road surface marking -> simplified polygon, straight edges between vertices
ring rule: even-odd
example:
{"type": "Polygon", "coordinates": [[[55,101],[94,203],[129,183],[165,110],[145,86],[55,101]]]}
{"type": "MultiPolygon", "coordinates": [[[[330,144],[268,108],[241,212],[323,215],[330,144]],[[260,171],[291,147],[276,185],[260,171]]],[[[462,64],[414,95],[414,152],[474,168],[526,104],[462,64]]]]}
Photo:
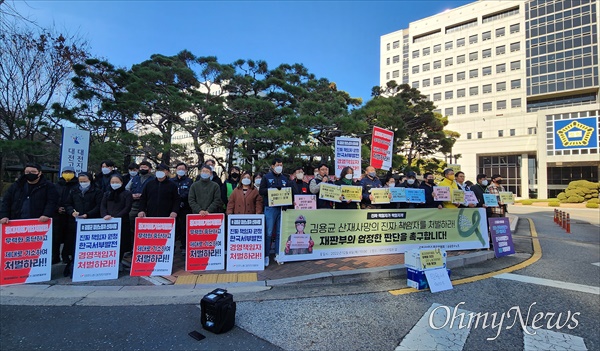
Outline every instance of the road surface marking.
{"type": "Polygon", "coordinates": [[[495,276],[494,278],[511,280],[516,281],[546,286],[576,291],[593,294],[600,295],[600,287],[597,287],[579,284],[571,283],[555,280],[527,276],[516,274],[509,273],[506,273],[495,276]]]}
{"type": "MultiPolygon", "coordinates": [[[[404,338],[395,351],[416,350],[462,350],[470,332],[470,327],[458,328],[455,324],[453,329],[450,328],[451,323],[445,323],[447,318],[447,310],[443,308],[436,308],[442,305],[434,303],[430,307],[404,338]],[[430,325],[430,316],[435,309],[432,321],[434,326],[438,327],[445,326],[440,329],[433,329],[430,325]]],[[[456,313],[464,312],[466,316],[470,312],[458,308],[456,313]]]]}
{"type": "Polygon", "coordinates": [[[524,351],[550,350],[587,350],[583,338],[576,336],[548,330],[540,329],[535,330],[536,334],[532,335],[528,335],[527,333],[523,333],[524,337],[524,351]]]}
{"type": "Polygon", "coordinates": [[[593,263],[591,264],[599,267],[600,267],[600,262],[595,262],[597,263],[593,263]]]}

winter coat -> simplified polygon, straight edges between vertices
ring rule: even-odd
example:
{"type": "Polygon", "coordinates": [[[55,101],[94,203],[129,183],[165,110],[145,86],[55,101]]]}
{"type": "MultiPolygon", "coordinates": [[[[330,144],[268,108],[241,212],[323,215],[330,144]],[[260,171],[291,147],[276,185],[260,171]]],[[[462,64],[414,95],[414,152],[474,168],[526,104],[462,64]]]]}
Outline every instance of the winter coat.
{"type": "Polygon", "coordinates": [[[263,214],[263,199],[260,195],[257,188],[251,185],[249,189],[244,193],[243,189],[239,187],[235,188],[230,196],[227,206],[227,214],[263,214]]]}
{"type": "Polygon", "coordinates": [[[42,175],[36,184],[29,184],[23,175],[16,182],[11,185],[4,195],[0,209],[0,218],[18,219],[37,218],[43,216],[52,217],[58,206],[58,194],[55,186],[42,175]],[[24,204],[28,204],[29,213],[22,213],[24,204]],[[29,189],[29,193],[25,192],[29,189]]]}
{"type": "Polygon", "coordinates": [[[180,205],[180,199],[177,186],[174,182],[167,178],[162,181],[154,178],[145,185],[140,199],[139,210],[145,212],[147,217],[169,217],[172,212],[178,213],[180,205]]]}

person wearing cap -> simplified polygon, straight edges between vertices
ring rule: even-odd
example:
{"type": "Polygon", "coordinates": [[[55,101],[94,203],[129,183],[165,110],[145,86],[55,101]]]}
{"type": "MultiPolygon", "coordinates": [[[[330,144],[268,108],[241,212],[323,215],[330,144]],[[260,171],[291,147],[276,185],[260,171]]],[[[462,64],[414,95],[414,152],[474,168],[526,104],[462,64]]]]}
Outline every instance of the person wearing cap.
{"type": "Polygon", "coordinates": [[[156,167],[155,178],[149,182],[144,188],[141,196],[138,217],[165,217],[176,218],[180,205],[180,199],[177,186],[169,177],[169,167],[163,164],[160,164],[156,167]]]}
{"type": "Polygon", "coordinates": [[[79,186],[78,180],[76,176],[74,167],[70,166],[66,166],[61,170],[61,175],[56,184],[56,189],[58,193],[58,207],[53,217],[52,256],[52,263],[55,264],[60,262],[61,256],[63,262],[68,263],[69,261],[68,252],[63,249],[62,256],[60,250],[62,244],[65,244],[65,240],[69,235],[69,223],[70,219],[66,209],[66,205],[70,192],[79,186]]]}
{"type": "Polygon", "coordinates": [[[176,222],[176,240],[180,241],[182,251],[185,252],[186,240],[186,215],[192,213],[189,203],[189,193],[191,185],[193,184],[193,180],[188,177],[188,168],[186,164],[181,162],[176,165],[176,176],[171,179],[177,186],[180,199],[180,203],[176,222]]]}
{"type": "Polygon", "coordinates": [[[494,174],[491,178],[491,184],[487,188],[485,193],[494,194],[498,197],[498,201],[499,207],[490,207],[489,217],[506,217],[506,208],[504,204],[500,201],[499,192],[505,192],[505,188],[501,185],[502,181],[502,175],[498,174],[494,174]]]}
{"type": "MultiPolygon", "coordinates": [[[[443,173],[444,179],[437,186],[441,186],[449,187],[451,194],[453,190],[459,190],[459,188],[456,183],[455,181],[455,177],[454,172],[452,169],[448,168],[443,171],[443,173]]],[[[453,203],[450,201],[445,201],[441,203],[443,203],[443,207],[446,208],[457,208],[461,205],[458,203],[453,203]]]]}
{"type": "Polygon", "coordinates": [[[260,195],[257,188],[253,185],[251,172],[245,171],[242,175],[241,181],[233,191],[228,201],[226,213],[227,215],[234,214],[263,214],[263,199],[260,195]]]}
{"type": "Polygon", "coordinates": [[[200,180],[193,183],[189,192],[189,203],[193,214],[200,214],[202,217],[212,213],[220,213],[223,205],[221,198],[220,186],[216,182],[212,181],[211,182],[212,170],[209,165],[203,165],[200,169],[200,180]]]}
{"type": "Polygon", "coordinates": [[[20,176],[16,182],[12,184],[4,194],[0,208],[0,224],[6,224],[11,220],[36,218],[41,222],[46,222],[51,219],[55,212],[58,204],[58,195],[55,185],[44,177],[41,166],[37,164],[26,164],[24,168],[24,174],[20,176]]]}
{"type": "Polygon", "coordinates": [[[310,254],[313,252],[314,242],[311,236],[305,233],[306,221],[305,217],[303,215],[299,215],[295,221],[296,232],[288,237],[284,251],[285,255],[310,254]],[[294,248],[291,248],[293,244],[294,248]]]}
{"type": "Polygon", "coordinates": [[[95,184],[101,191],[106,192],[110,190],[110,180],[114,174],[120,174],[115,168],[115,163],[111,160],[106,160],[101,163],[101,173],[96,174],[95,180],[95,184]]]}

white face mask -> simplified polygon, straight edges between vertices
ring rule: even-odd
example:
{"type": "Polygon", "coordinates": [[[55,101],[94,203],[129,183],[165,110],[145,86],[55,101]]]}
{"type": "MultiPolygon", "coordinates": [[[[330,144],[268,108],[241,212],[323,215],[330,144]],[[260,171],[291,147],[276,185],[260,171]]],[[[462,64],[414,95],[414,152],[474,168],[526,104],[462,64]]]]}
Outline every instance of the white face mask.
{"type": "Polygon", "coordinates": [[[274,167],[274,169],[275,173],[280,174],[282,172],[283,168],[282,166],[278,166],[274,167]]]}
{"type": "Polygon", "coordinates": [[[133,177],[137,175],[139,173],[136,171],[129,171],[130,176],[133,177]]]}
{"type": "Polygon", "coordinates": [[[488,180],[484,180],[480,183],[484,186],[487,186],[488,184],[488,180]]]}
{"type": "Polygon", "coordinates": [[[110,173],[111,171],[110,169],[106,167],[102,167],[102,173],[106,175],[110,173]]]}
{"type": "Polygon", "coordinates": [[[207,179],[211,178],[211,175],[206,173],[201,173],[200,175],[202,179],[207,179]]]}
{"type": "Polygon", "coordinates": [[[256,187],[259,187],[261,183],[261,178],[256,178],[258,179],[255,179],[254,183],[256,187]]]}
{"type": "Polygon", "coordinates": [[[118,183],[111,183],[110,185],[113,190],[117,190],[117,189],[121,188],[122,184],[118,183]]]}
{"type": "Polygon", "coordinates": [[[165,175],[165,172],[161,171],[157,171],[155,174],[157,178],[161,178],[165,177],[166,173],[165,175]]]}
{"type": "Polygon", "coordinates": [[[185,175],[186,173],[186,171],[184,170],[177,170],[176,172],[178,176],[182,176],[181,177],[185,175]]]}
{"type": "Polygon", "coordinates": [[[315,177],[319,175],[319,172],[315,172],[314,175],[315,177]]]}
{"type": "Polygon", "coordinates": [[[415,183],[415,180],[413,179],[409,179],[408,178],[407,183],[411,185],[415,183]]]}
{"type": "Polygon", "coordinates": [[[241,181],[242,184],[245,185],[250,185],[251,183],[251,179],[247,178],[243,178],[241,181]]]}
{"type": "Polygon", "coordinates": [[[351,173],[347,174],[343,177],[345,177],[345,179],[352,180],[353,178],[353,174],[349,174],[351,173]]]}
{"type": "Polygon", "coordinates": [[[90,185],[90,183],[88,182],[81,182],[79,183],[82,189],[87,189],[90,185]]]}
{"type": "Polygon", "coordinates": [[[393,188],[391,187],[395,187],[396,184],[395,183],[392,183],[388,184],[388,187],[393,188]]]}
{"type": "Polygon", "coordinates": [[[302,180],[304,177],[304,173],[297,173],[296,175],[296,179],[302,180]]]}

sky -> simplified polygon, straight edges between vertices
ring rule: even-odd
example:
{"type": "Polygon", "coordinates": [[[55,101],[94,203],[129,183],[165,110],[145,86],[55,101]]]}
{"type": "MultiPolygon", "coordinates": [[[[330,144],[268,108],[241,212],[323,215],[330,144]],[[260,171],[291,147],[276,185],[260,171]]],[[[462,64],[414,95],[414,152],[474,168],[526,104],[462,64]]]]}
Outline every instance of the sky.
{"type": "Polygon", "coordinates": [[[419,1],[170,1],[49,1],[29,0],[11,2],[19,13],[44,27],[55,26],[58,31],[78,34],[88,41],[93,56],[106,59],[114,65],[127,68],[149,59],[152,54],[174,55],[185,49],[197,56],[216,56],[220,63],[230,63],[238,59],[265,60],[272,69],[283,63],[301,63],[312,73],[336,83],[339,90],[345,90],[353,97],[361,97],[365,103],[370,99],[371,88],[379,84],[380,36],[408,27],[408,23],[472,2],[466,1],[423,0],[419,1]]]}

